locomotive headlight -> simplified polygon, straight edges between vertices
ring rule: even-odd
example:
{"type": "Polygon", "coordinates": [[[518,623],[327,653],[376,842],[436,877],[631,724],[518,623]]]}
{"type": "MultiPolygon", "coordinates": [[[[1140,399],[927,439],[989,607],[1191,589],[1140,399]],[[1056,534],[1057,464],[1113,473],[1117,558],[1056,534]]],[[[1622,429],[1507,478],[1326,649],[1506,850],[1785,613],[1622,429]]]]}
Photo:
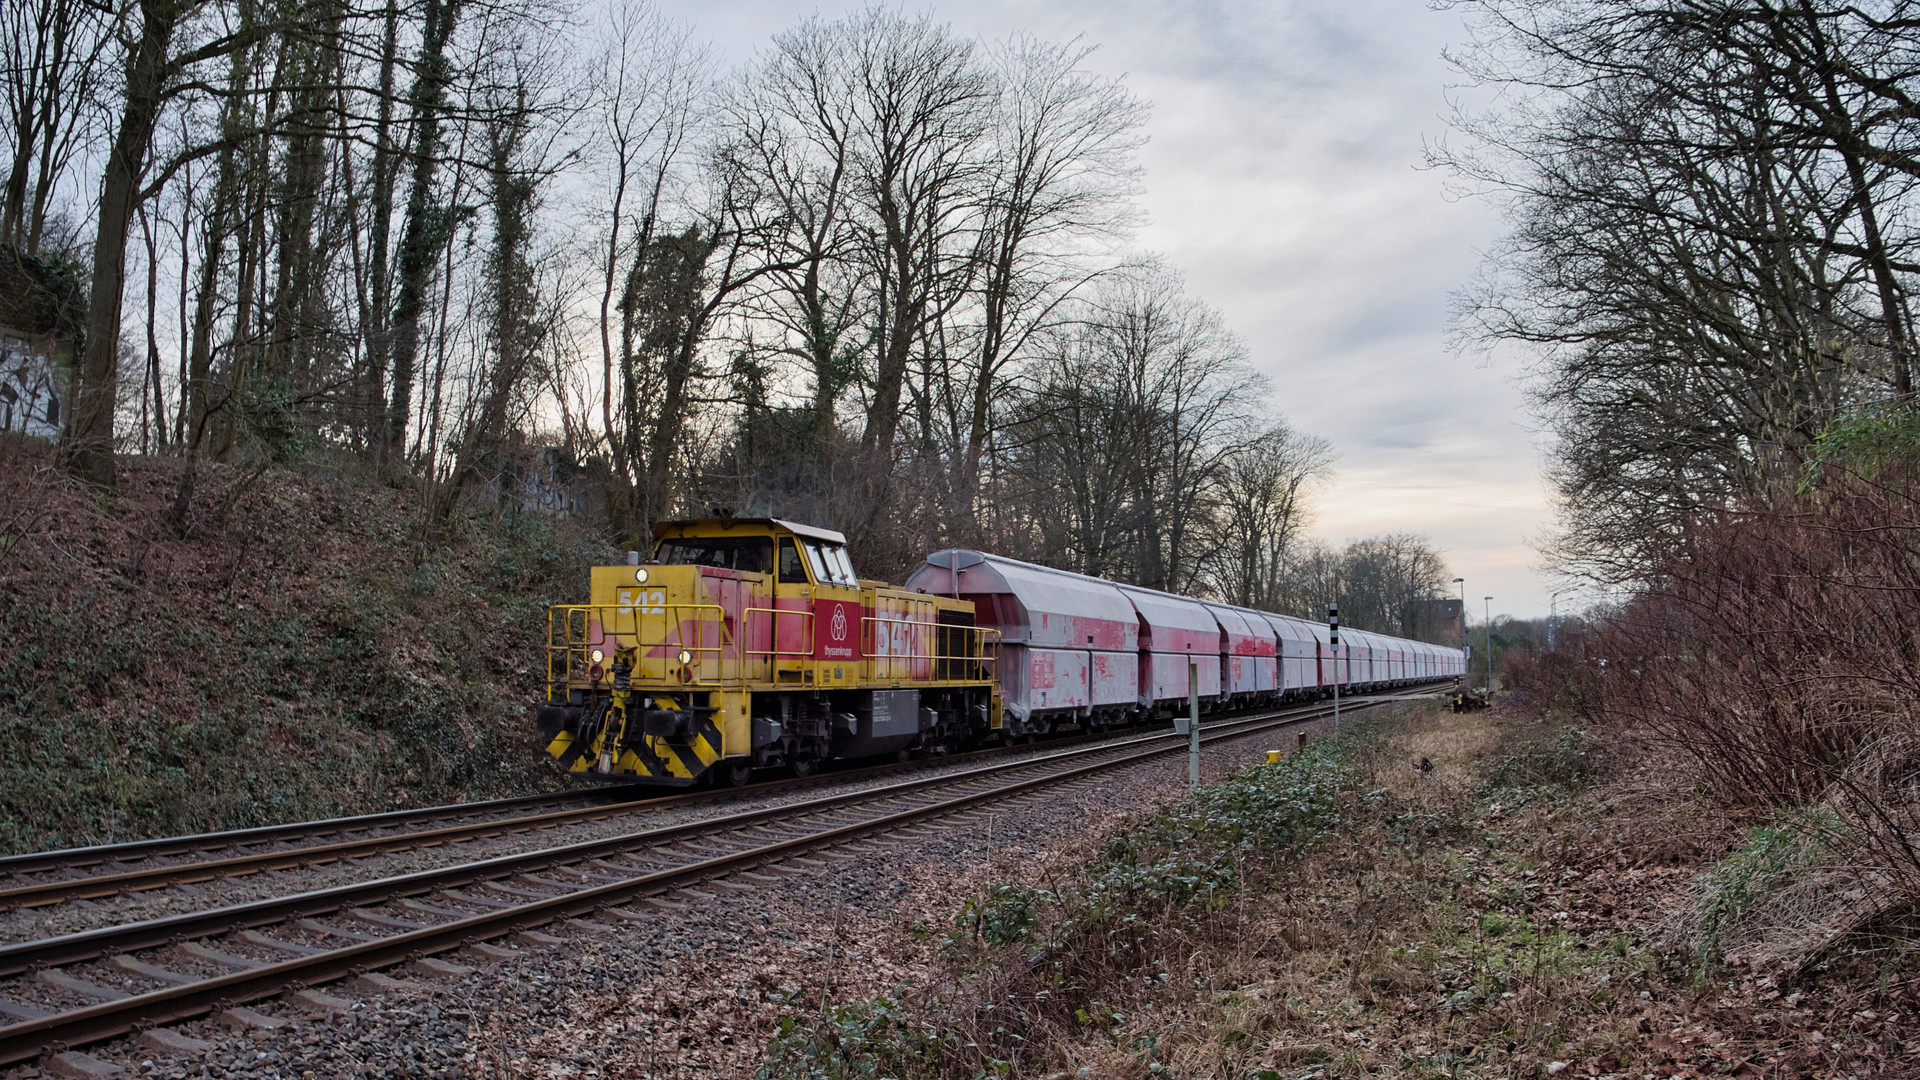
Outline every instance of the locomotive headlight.
{"type": "Polygon", "coordinates": [[[679,663],[682,665],[690,664],[693,658],[692,653],[688,650],[684,649],[679,652],[678,657],[679,663]]]}
{"type": "Polygon", "coordinates": [[[649,579],[649,571],[644,567],[637,567],[634,572],[634,579],[637,584],[645,584],[649,579]]]}
{"type": "Polygon", "coordinates": [[[605,659],[605,655],[602,649],[596,648],[589,653],[589,658],[592,663],[596,665],[603,663],[605,659]]]}

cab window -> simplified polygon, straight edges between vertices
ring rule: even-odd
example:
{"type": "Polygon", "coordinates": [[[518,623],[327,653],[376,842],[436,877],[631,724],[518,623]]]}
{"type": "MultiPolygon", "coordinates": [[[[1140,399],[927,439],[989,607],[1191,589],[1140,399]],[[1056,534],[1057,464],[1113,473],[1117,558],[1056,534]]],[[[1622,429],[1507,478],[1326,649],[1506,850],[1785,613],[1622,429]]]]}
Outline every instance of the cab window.
{"type": "Polygon", "coordinates": [[[690,565],[721,568],[745,572],[760,573],[768,572],[771,559],[771,539],[763,537],[731,537],[727,538],[682,538],[663,541],[657,549],[655,561],[667,565],[690,565]]]}
{"type": "Polygon", "coordinates": [[[858,587],[858,582],[853,574],[850,561],[847,557],[844,548],[838,545],[808,541],[805,546],[815,572],[816,579],[822,582],[850,588],[858,587]]]}
{"type": "Polygon", "coordinates": [[[833,546],[826,549],[828,556],[837,564],[840,581],[850,587],[858,585],[858,579],[854,572],[846,548],[838,546],[833,546]]]}
{"type": "Polygon", "coordinates": [[[804,545],[816,580],[825,583],[836,583],[836,576],[828,567],[823,558],[819,545],[808,540],[804,545]]]}
{"type": "Polygon", "coordinates": [[[806,584],[810,581],[794,540],[788,538],[781,541],[779,547],[779,560],[777,580],[782,584],[806,584]]]}

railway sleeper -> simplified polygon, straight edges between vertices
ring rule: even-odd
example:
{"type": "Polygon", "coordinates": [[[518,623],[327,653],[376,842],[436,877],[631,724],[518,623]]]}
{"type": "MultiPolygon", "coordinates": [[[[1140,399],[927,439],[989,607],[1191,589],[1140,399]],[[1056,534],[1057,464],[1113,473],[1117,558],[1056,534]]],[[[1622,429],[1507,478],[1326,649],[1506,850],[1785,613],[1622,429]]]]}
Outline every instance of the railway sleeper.
{"type": "Polygon", "coordinates": [[[335,937],[354,942],[367,942],[383,940],[383,935],[362,933],[332,926],[311,918],[299,919],[296,925],[322,935],[335,937]]]}
{"type": "Polygon", "coordinates": [[[239,970],[249,970],[267,965],[265,961],[230,954],[199,942],[184,942],[174,947],[182,953],[214,964],[239,970]]]}
{"type": "MultiPolygon", "coordinates": [[[[516,906],[514,902],[493,898],[476,896],[460,890],[450,888],[443,890],[443,894],[459,903],[470,904],[478,908],[499,910],[516,906]]],[[[469,913],[466,917],[471,917],[473,913],[469,913]]]]}
{"type": "Polygon", "coordinates": [[[58,969],[46,969],[37,973],[38,979],[45,984],[78,996],[100,1002],[118,1001],[134,996],[125,991],[102,985],[70,975],[58,969]]]}
{"type": "Polygon", "coordinates": [[[203,981],[201,977],[170,970],[139,960],[135,957],[127,954],[121,954],[110,958],[108,962],[114,966],[126,972],[156,981],[176,985],[189,985],[196,982],[203,981]]]}
{"type": "Polygon", "coordinates": [[[411,897],[398,900],[398,905],[406,909],[453,920],[468,919],[479,912],[433,906],[411,897]]]}
{"type": "Polygon", "coordinates": [[[240,931],[237,936],[247,942],[271,950],[297,956],[311,956],[329,951],[328,949],[291,942],[269,936],[256,930],[249,929],[240,931]]]}
{"type": "Polygon", "coordinates": [[[207,1053],[213,1049],[213,1043],[188,1036],[172,1029],[163,1027],[154,1027],[141,1032],[137,1040],[138,1045],[161,1054],[188,1056],[207,1053]]]}
{"type": "Polygon", "coordinates": [[[349,914],[355,918],[373,925],[381,926],[402,931],[409,931],[428,928],[429,924],[400,918],[360,907],[349,909],[349,914]]]}
{"type": "Polygon", "coordinates": [[[0,998],[0,1015],[19,1021],[29,1021],[53,1015],[51,1011],[26,1003],[0,998]]]}

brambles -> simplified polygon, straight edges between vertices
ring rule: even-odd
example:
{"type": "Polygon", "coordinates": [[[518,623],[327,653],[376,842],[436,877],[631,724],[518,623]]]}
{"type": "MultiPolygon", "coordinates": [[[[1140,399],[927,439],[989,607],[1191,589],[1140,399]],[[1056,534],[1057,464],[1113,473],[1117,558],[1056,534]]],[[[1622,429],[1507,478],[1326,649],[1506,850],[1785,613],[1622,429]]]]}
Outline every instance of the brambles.
{"type": "MultiPolygon", "coordinates": [[[[1915,648],[1913,612],[1920,603],[1920,567],[1910,539],[1920,524],[1920,495],[1903,469],[1883,468],[1876,480],[1841,464],[1830,463],[1815,488],[1724,516],[1695,530],[1660,580],[1627,603],[1587,645],[1574,706],[1589,722],[1650,747],[1674,770],[1674,783],[1698,790],[1720,812],[1753,825],[1782,814],[1795,821],[1830,816],[1835,828],[1824,830],[1827,858],[1850,882],[1828,890],[1836,926],[1866,926],[1892,911],[1920,902],[1920,817],[1907,786],[1920,759],[1920,651],[1915,648]]],[[[1717,952],[1725,924],[1709,920],[1707,953],[1717,952]]],[[[1827,939],[1815,936],[1807,946],[1824,949],[1827,939]]]]}
{"type": "Polygon", "coordinates": [[[835,1007],[810,1024],[792,1016],[781,1019],[779,1033],[769,1048],[767,1063],[755,1074],[758,1080],[849,1080],[853,1078],[912,1076],[933,1065],[940,1042],[934,1029],[891,998],[882,997],[835,1007]]]}

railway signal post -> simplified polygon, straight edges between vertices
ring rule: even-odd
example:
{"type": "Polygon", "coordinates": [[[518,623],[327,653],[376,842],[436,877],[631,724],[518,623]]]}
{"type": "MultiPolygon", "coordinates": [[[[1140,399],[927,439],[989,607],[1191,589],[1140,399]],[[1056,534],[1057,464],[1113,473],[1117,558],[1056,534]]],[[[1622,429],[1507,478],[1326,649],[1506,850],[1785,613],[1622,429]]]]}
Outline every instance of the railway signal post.
{"type": "Polygon", "coordinates": [[[1333,726],[1336,733],[1339,728],[1339,713],[1342,666],[1340,660],[1339,622],[1337,601],[1328,604],[1328,623],[1330,631],[1330,647],[1334,658],[1333,701],[1333,726]]]}

